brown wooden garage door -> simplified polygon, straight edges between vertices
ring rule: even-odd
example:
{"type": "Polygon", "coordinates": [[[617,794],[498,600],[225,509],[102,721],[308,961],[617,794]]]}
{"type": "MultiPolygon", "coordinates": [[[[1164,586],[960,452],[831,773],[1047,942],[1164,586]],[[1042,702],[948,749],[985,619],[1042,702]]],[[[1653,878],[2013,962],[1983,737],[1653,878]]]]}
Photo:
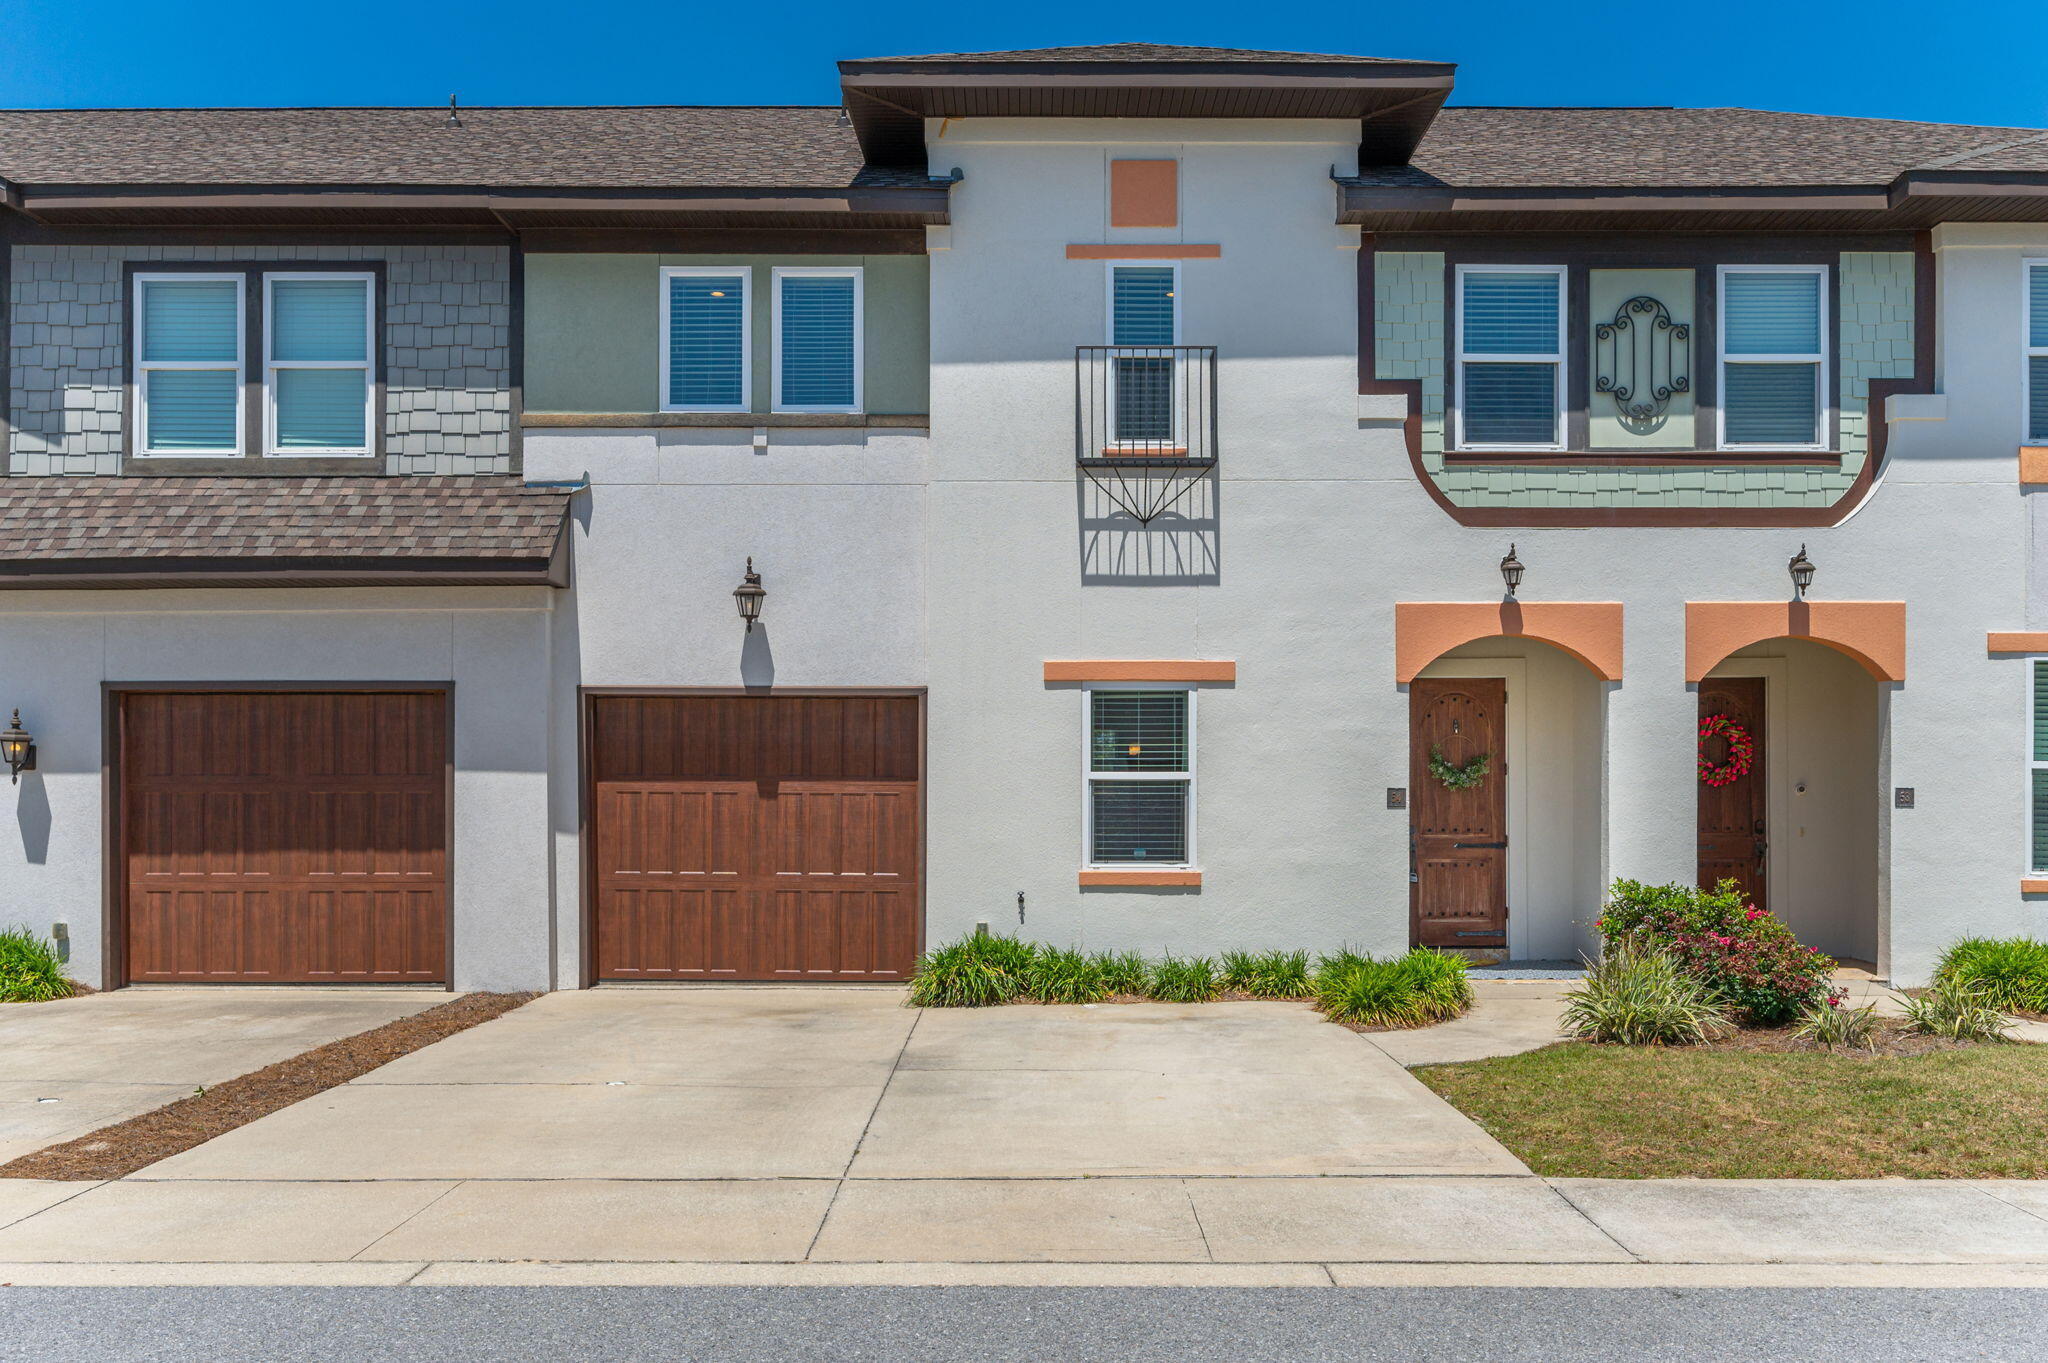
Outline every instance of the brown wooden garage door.
{"type": "Polygon", "coordinates": [[[446,977],[448,896],[447,821],[447,699],[444,693],[127,693],[118,702],[127,979],[138,982],[443,982],[446,977]]]}
{"type": "Polygon", "coordinates": [[[591,719],[596,975],[605,980],[894,980],[907,976],[919,948],[921,821],[918,700],[914,697],[631,697],[593,697],[591,719]]]}

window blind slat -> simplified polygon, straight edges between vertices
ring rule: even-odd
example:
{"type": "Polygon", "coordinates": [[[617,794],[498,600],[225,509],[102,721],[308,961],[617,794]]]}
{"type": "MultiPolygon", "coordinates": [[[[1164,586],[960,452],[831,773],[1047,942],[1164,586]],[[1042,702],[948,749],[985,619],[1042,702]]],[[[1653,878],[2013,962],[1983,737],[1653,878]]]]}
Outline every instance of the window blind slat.
{"type": "Polygon", "coordinates": [[[1093,693],[1091,748],[1093,771],[1184,771],[1188,769],[1187,728],[1187,692],[1099,691],[1093,693]]]}
{"type": "Polygon", "coordinates": [[[270,283],[271,321],[271,360],[278,362],[367,362],[368,282],[360,280],[276,279],[270,283]]]}
{"type": "Polygon", "coordinates": [[[1724,353],[1732,355],[1757,354],[1817,354],[1821,352],[1820,275],[1810,272],[1729,272],[1724,277],[1724,353]]]}
{"type": "MultiPolygon", "coordinates": [[[[744,366],[746,314],[744,277],[737,274],[726,276],[672,276],[669,281],[669,403],[679,407],[738,407],[746,403],[744,366]]],[[[785,352],[787,348],[788,314],[785,310],[785,352]]]]}
{"type": "Polygon", "coordinates": [[[1815,443],[1818,437],[1818,365],[1807,364],[1740,364],[1724,366],[1724,437],[1727,444],[1800,445],[1815,443]]]}
{"type": "Polygon", "coordinates": [[[1135,346],[1169,346],[1175,343],[1175,322],[1174,269],[1162,266],[1119,266],[1114,269],[1112,284],[1113,301],[1112,344],[1135,346]]]}
{"type": "Polygon", "coordinates": [[[231,370],[149,370],[143,374],[146,422],[142,448],[159,453],[186,451],[215,452],[237,448],[237,396],[240,382],[238,374],[231,370]]]}
{"type": "Polygon", "coordinates": [[[1551,444],[1557,439],[1556,366],[1552,364],[1524,363],[1467,362],[1463,369],[1462,432],[1466,444],[1551,444]]]}
{"type": "Polygon", "coordinates": [[[1559,293],[1560,277],[1554,273],[1485,271],[1464,274],[1460,345],[1466,354],[1555,354],[1561,351],[1559,293]]]}
{"type": "Polygon", "coordinates": [[[1179,864],[1187,860],[1186,817],[1188,786],[1183,782],[1098,781],[1091,785],[1093,834],[1090,858],[1096,863],[1146,862],[1179,864]]]}
{"type": "Polygon", "coordinates": [[[276,414],[275,444],[279,450],[308,449],[360,449],[366,446],[367,371],[361,369],[279,369],[274,371],[276,414]]]}
{"type": "Polygon", "coordinates": [[[845,276],[797,277],[781,279],[781,402],[789,406],[850,407],[855,403],[854,279],[845,276]]]}
{"type": "Polygon", "coordinates": [[[147,362],[234,362],[238,359],[237,286],[233,280],[156,280],[141,281],[143,332],[141,359],[147,362]]]}

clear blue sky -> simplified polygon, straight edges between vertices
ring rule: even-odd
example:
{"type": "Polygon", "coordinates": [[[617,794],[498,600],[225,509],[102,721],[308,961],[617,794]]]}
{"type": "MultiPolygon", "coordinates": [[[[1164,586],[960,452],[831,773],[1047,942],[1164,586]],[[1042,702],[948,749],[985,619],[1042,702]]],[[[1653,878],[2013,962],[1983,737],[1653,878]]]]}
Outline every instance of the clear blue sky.
{"type": "Polygon", "coordinates": [[[0,0],[0,107],[319,104],[443,104],[452,90],[467,104],[835,103],[837,58],[1139,40],[1448,60],[1460,63],[1457,104],[1726,105],[1952,122],[2048,127],[2048,3],[2043,0],[1691,0],[1581,0],[1577,3],[1428,0],[1381,6],[1325,0],[1261,0],[1250,7],[1207,0],[1045,0],[1019,5],[970,0],[861,5],[804,0],[709,4],[618,0],[507,0],[503,3],[349,0],[339,5],[273,0],[0,0]]]}

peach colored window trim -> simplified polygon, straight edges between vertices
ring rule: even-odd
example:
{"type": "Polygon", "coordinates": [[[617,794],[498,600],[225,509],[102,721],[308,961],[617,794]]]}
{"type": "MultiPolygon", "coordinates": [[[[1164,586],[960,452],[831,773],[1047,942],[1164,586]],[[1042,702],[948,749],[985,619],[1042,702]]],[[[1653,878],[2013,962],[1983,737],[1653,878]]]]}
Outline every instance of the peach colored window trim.
{"type": "Polygon", "coordinates": [[[1177,160],[1111,160],[1110,167],[1110,225],[1119,228],[1170,228],[1178,225],[1177,160]]]}
{"type": "Polygon", "coordinates": [[[1822,643],[1852,658],[1879,680],[1901,682],[1906,678],[1906,605],[1896,601],[1838,601],[1816,602],[1686,602],[1686,681],[1695,683],[1703,679],[1716,665],[1741,648],[1773,638],[1790,637],[1822,643]]]}
{"type": "Polygon", "coordinates": [[[1995,654],[2004,653],[2024,654],[2039,653],[2048,653],[2048,632],[1989,632],[1987,636],[1987,652],[1995,654]]]}
{"type": "Polygon", "coordinates": [[[2018,451],[2019,461],[2019,483],[2023,486],[2048,484],[2048,446],[2021,446],[2018,451]]]}
{"type": "Polygon", "coordinates": [[[1073,260],[1102,260],[1197,259],[1220,258],[1220,244],[1086,244],[1074,243],[1066,246],[1066,258],[1073,260]]]}
{"type": "Polygon", "coordinates": [[[1044,664],[1044,681],[1049,682],[1235,682],[1235,660],[1047,660],[1044,664]]]}
{"type": "Polygon", "coordinates": [[[1570,654],[1603,680],[1620,681],[1623,674],[1623,606],[1613,602],[1558,602],[1524,603],[1508,601],[1471,603],[1451,602],[1396,603],[1396,684],[1409,684],[1435,659],[1460,645],[1495,636],[1532,638],[1551,644],[1570,654]]]}
{"type": "Polygon", "coordinates": [[[2048,879],[2023,878],[2021,882],[2021,894],[2048,894],[2048,879]]]}
{"type": "Polygon", "coordinates": [[[1096,886],[1201,886],[1203,873],[1197,871],[1126,871],[1084,870],[1079,873],[1079,885],[1083,887],[1096,886]]]}

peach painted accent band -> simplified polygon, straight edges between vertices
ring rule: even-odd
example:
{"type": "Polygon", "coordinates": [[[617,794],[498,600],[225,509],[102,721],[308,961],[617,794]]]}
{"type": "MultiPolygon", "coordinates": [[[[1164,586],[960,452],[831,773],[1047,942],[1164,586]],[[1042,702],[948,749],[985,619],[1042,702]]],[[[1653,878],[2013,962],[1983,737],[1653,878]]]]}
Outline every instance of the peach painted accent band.
{"type": "Polygon", "coordinates": [[[1176,259],[1219,258],[1221,253],[1220,244],[1153,244],[1114,243],[1110,244],[1067,244],[1066,257],[1073,260],[1176,259]]]}
{"type": "Polygon", "coordinates": [[[1623,674],[1623,606],[1619,603],[1583,602],[1524,603],[1507,601],[1472,603],[1440,602],[1396,603],[1396,684],[1409,684],[1429,664],[1449,650],[1480,639],[1499,636],[1534,638],[1565,650],[1603,680],[1620,681],[1623,674]]]}
{"type": "Polygon", "coordinates": [[[1079,873],[1079,885],[1083,887],[1094,886],[1201,886],[1203,873],[1197,871],[1134,871],[1084,870],[1079,873]]]}
{"type": "Polygon", "coordinates": [[[2019,461],[2019,481],[2022,486],[2048,484],[2048,446],[2020,446],[2018,451],[2019,461]]]}
{"type": "Polygon", "coordinates": [[[2020,884],[2021,894],[2048,894],[2048,879],[2023,878],[2020,884]]]}
{"type": "Polygon", "coordinates": [[[1987,636],[1987,653],[2048,653],[2048,632],[1989,632],[1987,636]]]}
{"type": "Polygon", "coordinates": [[[1155,681],[1160,682],[1235,682],[1235,660],[1047,660],[1044,664],[1044,681],[1049,682],[1155,681]]]}
{"type": "Polygon", "coordinates": [[[1686,602],[1686,681],[1697,682],[1736,650],[1773,638],[1788,637],[1822,643],[1854,659],[1878,680],[1905,681],[1906,611],[1905,602],[1867,601],[1792,602],[1686,602]]]}
{"type": "Polygon", "coordinates": [[[1173,160],[1132,160],[1111,160],[1110,167],[1110,225],[1119,228],[1169,228],[1177,226],[1177,162],[1173,160]]]}

